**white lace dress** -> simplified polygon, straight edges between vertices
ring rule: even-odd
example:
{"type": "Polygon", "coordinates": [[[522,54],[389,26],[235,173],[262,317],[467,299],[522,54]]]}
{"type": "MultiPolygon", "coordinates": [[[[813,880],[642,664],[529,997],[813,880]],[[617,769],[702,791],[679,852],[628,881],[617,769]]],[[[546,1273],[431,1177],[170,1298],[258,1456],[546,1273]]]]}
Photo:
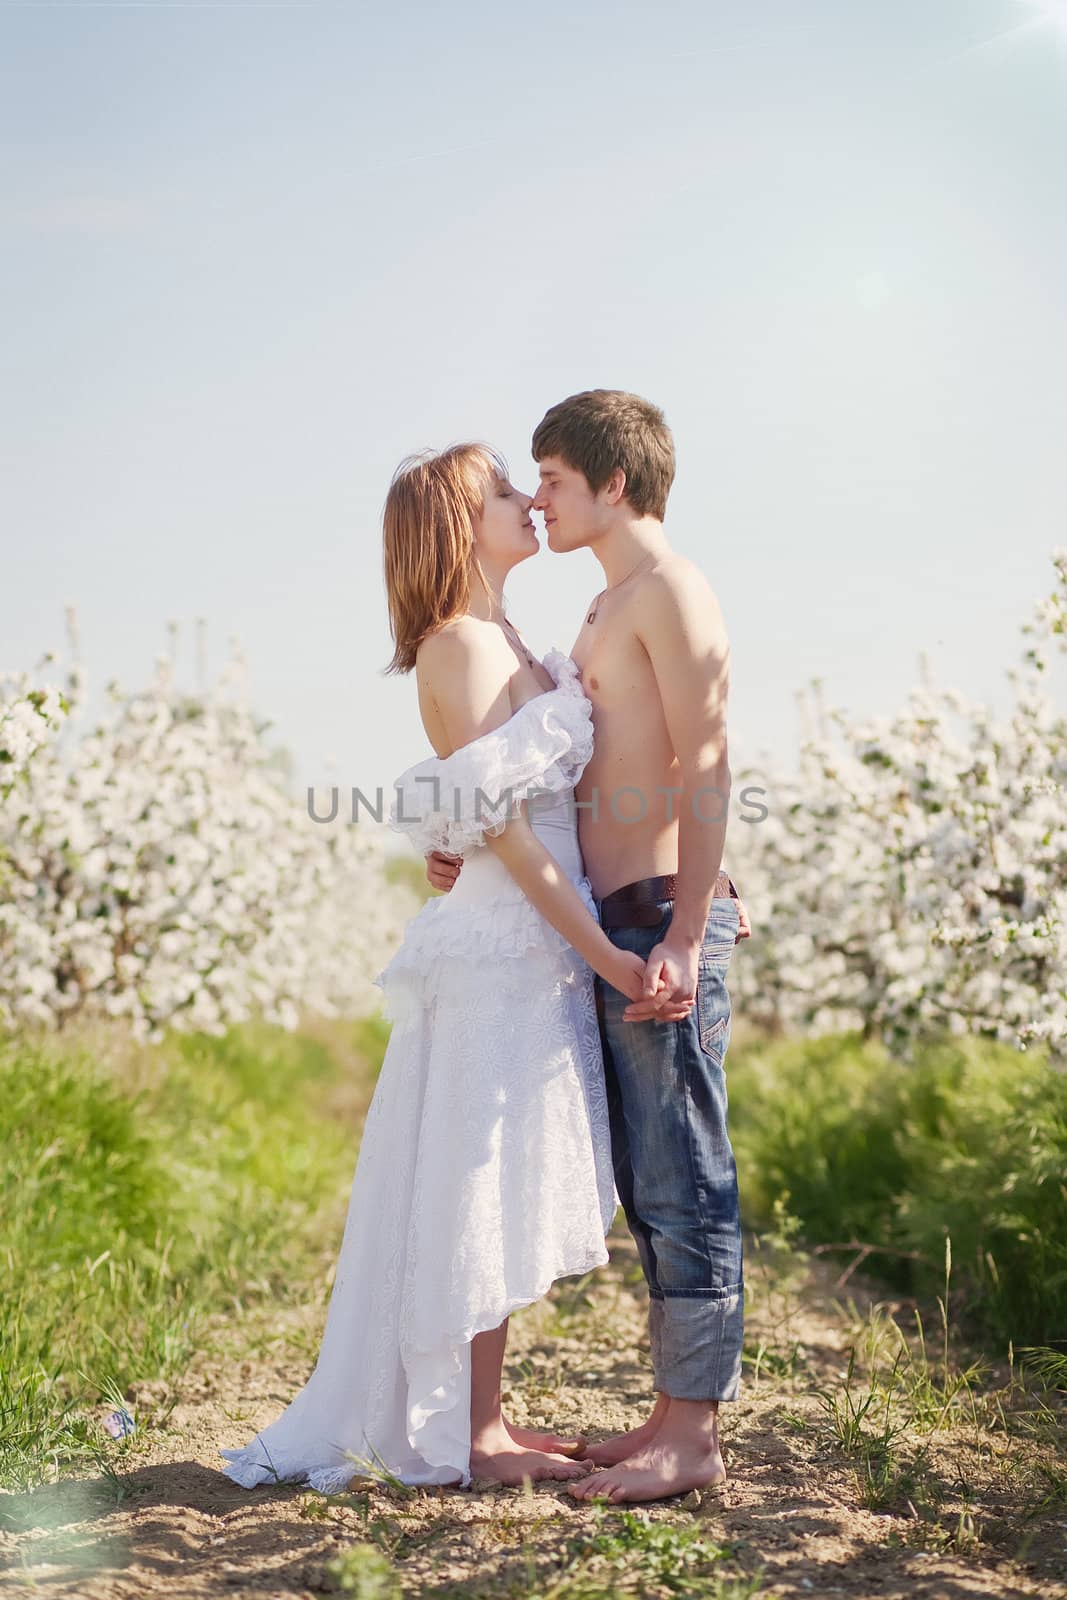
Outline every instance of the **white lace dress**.
{"type": "Polygon", "coordinates": [[[592,971],[533,907],[482,838],[503,828],[509,789],[514,802],[540,792],[528,809],[531,826],[597,915],[582,863],[570,797],[592,751],[591,708],[572,658],[555,649],[544,660],[556,687],[521,706],[502,726],[443,759],[430,758],[400,776],[390,822],[424,852],[436,847],[465,855],[454,890],[428,902],[407,925],[402,946],[376,979],[394,1026],[366,1121],[322,1344],[315,1371],[284,1412],[244,1448],[223,1450],[228,1475],[246,1488],[271,1480],[306,1480],[319,1491],[336,1492],[357,1472],[384,1469],[412,1485],[470,1481],[470,1339],[544,1294],[556,1278],[586,1271],[608,1260],[604,1241],[616,1204],[592,971]]]}

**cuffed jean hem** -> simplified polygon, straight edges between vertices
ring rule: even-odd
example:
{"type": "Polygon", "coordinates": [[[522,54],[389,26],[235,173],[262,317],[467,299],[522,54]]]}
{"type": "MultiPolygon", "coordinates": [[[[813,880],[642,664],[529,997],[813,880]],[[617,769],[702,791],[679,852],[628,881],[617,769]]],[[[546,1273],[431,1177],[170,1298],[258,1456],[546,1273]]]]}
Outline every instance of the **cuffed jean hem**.
{"type": "Polygon", "coordinates": [[[649,1308],[649,1330],[655,1389],[679,1400],[731,1401],[739,1398],[743,1333],[743,1283],[703,1294],[651,1292],[649,1308]]]}

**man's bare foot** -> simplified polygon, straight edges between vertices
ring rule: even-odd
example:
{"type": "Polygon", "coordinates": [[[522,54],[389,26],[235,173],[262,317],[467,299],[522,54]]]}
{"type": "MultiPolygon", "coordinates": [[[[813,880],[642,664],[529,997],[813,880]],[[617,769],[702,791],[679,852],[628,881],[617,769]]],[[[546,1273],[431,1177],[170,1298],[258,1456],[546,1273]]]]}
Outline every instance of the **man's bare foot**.
{"type": "Polygon", "coordinates": [[[580,1434],[571,1436],[558,1435],[525,1428],[515,1424],[504,1418],[504,1426],[514,1442],[526,1449],[560,1455],[573,1459],[578,1458],[587,1462],[594,1459],[586,1444],[585,1436],[580,1434]]]}
{"type": "Polygon", "coordinates": [[[508,1485],[520,1485],[525,1477],[535,1482],[546,1479],[560,1480],[581,1478],[587,1475],[588,1463],[573,1460],[563,1455],[524,1447],[516,1442],[503,1425],[498,1429],[483,1434],[471,1446],[469,1468],[472,1477],[490,1479],[508,1485]]]}
{"type": "Polygon", "coordinates": [[[638,1428],[587,1447],[582,1453],[584,1457],[599,1466],[616,1465],[642,1449],[652,1441],[658,1431],[669,1407],[669,1397],[661,1392],[657,1397],[654,1410],[642,1425],[638,1428]]]}
{"type": "Polygon", "coordinates": [[[717,1441],[712,1446],[694,1441],[688,1444],[665,1443],[661,1436],[624,1461],[572,1483],[569,1491],[576,1499],[587,1500],[603,1497],[614,1503],[655,1500],[726,1482],[726,1473],[717,1441]]]}

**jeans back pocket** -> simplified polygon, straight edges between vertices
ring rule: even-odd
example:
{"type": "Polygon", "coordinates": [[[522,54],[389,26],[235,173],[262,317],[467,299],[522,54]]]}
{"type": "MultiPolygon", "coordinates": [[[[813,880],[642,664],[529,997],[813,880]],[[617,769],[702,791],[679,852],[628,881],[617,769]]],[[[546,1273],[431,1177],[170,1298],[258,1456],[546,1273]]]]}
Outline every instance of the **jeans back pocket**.
{"type": "Polygon", "coordinates": [[[695,1011],[701,1049],[721,1066],[728,1047],[731,1009],[726,980],[739,922],[736,900],[717,899],[712,902],[698,965],[698,980],[695,1011]]]}

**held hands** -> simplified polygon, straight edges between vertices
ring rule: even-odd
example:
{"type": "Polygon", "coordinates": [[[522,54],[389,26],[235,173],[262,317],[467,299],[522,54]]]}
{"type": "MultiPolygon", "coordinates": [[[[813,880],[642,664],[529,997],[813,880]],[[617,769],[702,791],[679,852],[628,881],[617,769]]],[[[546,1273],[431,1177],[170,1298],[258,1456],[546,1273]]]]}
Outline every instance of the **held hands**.
{"type": "Polygon", "coordinates": [[[646,962],[635,953],[619,949],[605,941],[608,947],[601,960],[596,963],[595,969],[604,980],[624,995],[631,1003],[638,1000],[645,990],[646,962]]]}
{"type": "MultiPolygon", "coordinates": [[[[676,1021],[687,1016],[696,1001],[699,949],[673,948],[668,940],[656,945],[645,964],[637,954],[612,948],[599,973],[631,1001],[622,1014],[625,1021],[676,1021]]],[[[440,892],[449,892],[457,880],[463,863],[461,856],[435,851],[426,857],[426,875],[431,886],[440,892]]],[[[751,936],[751,927],[744,903],[738,899],[739,927],[735,942],[751,936]]]]}
{"type": "Polygon", "coordinates": [[[676,1021],[686,1017],[695,1003],[697,987],[700,946],[672,945],[669,937],[653,948],[644,969],[644,979],[640,996],[629,995],[631,1003],[623,1011],[623,1021],[633,1022],[649,1020],[676,1021]]]}
{"type": "MultiPolygon", "coordinates": [[[[661,975],[653,977],[653,959],[647,963],[636,953],[619,949],[612,945],[596,968],[599,975],[627,998],[630,1002],[623,1012],[623,1021],[676,1021],[687,1016],[695,1000],[680,997],[672,991],[667,976],[667,963],[656,960],[661,975]]],[[[665,946],[659,945],[655,950],[662,951],[665,946]]],[[[692,990],[695,998],[695,978],[692,990]]]]}
{"type": "MultiPolygon", "coordinates": [[[[695,1005],[698,981],[700,946],[671,946],[669,935],[667,939],[654,947],[648,958],[641,994],[636,997],[625,989],[631,1002],[623,1011],[623,1022],[651,1021],[682,1021],[695,1005]]],[[[743,901],[738,898],[739,927],[734,942],[751,937],[751,924],[743,901]]]]}

